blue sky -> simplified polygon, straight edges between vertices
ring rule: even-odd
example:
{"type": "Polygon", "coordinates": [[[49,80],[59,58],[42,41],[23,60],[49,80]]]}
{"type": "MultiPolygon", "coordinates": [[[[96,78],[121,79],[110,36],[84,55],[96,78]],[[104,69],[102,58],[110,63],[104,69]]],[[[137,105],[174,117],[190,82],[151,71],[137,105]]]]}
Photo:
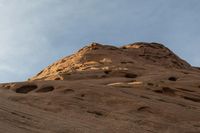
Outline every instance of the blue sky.
{"type": "Polygon", "coordinates": [[[93,42],[97,42],[106,44],[121,45],[138,41],[159,42],[164,44],[190,63],[195,66],[200,66],[200,51],[199,53],[200,45],[200,0],[0,0],[0,82],[22,81],[34,75],[42,69],[61,57],[71,54],[87,44],[93,42]]]}

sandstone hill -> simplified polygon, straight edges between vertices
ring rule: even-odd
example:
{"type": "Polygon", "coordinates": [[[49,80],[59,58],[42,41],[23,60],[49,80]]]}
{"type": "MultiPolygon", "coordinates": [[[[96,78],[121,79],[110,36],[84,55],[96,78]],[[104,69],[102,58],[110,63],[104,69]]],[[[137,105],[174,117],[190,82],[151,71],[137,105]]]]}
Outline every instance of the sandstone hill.
{"type": "Polygon", "coordinates": [[[0,84],[0,132],[5,133],[200,133],[200,68],[191,66],[162,44],[154,43],[139,42],[119,47],[94,43],[83,48],[74,54],[66,57],[57,61],[43,70],[35,76],[24,82],[15,82],[0,84]]]}
{"type": "Polygon", "coordinates": [[[71,74],[82,72],[83,73],[98,73],[108,71],[128,71],[136,67],[145,68],[145,66],[148,70],[150,66],[158,66],[166,68],[177,69],[188,69],[192,67],[188,63],[181,59],[171,51],[162,44],[154,43],[149,43],[140,42],[118,47],[120,48],[114,46],[104,45],[96,43],[92,43],[92,44],[83,48],[76,53],[70,56],[68,56],[54,63],[43,70],[30,80],[60,80],[64,80],[69,78],[71,74]]]}

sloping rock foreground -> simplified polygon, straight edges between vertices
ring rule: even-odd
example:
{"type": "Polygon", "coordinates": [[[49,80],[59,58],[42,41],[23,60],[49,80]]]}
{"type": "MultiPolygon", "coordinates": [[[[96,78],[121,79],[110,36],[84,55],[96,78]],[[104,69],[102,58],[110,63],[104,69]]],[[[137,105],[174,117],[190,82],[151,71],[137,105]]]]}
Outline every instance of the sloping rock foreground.
{"type": "Polygon", "coordinates": [[[200,132],[200,71],[198,67],[193,67],[185,61],[180,58],[162,44],[140,42],[120,47],[116,47],[94,43],[85,47],[74,54],[58,61],[43,70],[35,76],[24,82],[0,84],[0,131],[4,133],[134,133],[196,133],[200,132]]]}

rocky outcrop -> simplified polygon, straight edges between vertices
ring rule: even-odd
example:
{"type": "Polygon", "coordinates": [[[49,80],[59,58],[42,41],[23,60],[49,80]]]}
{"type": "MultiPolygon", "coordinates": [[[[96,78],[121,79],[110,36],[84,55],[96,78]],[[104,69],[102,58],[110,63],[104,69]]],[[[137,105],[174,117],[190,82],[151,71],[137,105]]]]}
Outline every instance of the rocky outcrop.
{"type": "Polygon", "coordinates": [[[138,43],[129,44],[121,47],[117,47],[109,45],[104,45],[96,43],[93,43],[81,49],[76,53],[72,55],[63,58],[57,61],[43,70],[35,76],[29,79],[32,80],[61,80],[66,79],[62,75],[71,74],[79,72],[95,71],[94,72],[109,70],[111,71],[131,69],[135,67],[142,67],[148,69],[150,65],[153,66],[159,66],[164,68],[173,69],[189,69],[192,67],[188,63],[180,58],[170,50],[163,45],[158,43],[136,42],[138,43]]]}

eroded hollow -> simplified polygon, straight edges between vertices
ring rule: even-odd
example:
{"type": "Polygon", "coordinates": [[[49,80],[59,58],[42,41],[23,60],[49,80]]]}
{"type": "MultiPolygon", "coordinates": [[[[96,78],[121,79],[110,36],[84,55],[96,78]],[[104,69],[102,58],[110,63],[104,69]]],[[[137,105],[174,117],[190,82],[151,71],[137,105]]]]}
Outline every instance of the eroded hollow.
{"type": "Polygon", "coordinates": [[[54,87],[52,86],[49,86],[41,88],[35,92],[40,93],[50,92],[54,90],[54,87]]]}
{"type": "Polygon", "coordinates": [[[22,86],[18,88],[15,90],[17,94],[18,93],[25,93],[23,94],[29,93],[29,92],[34,90],[37,89],[37,85],[25,85],[23,86],[22,86]]]}
{"type": "Polygon", "coordinates": [[[104,72],[105,74],[109,74],[113,71],[111,70],[105,70],[104,72]]]}
{"type": "Polygon", "coordinates": [[[89,111],[89,110],[86,112],[93,114],[95,114],[97,116],[104,116],[102,115],[104,114],[99,111],[89,111]]]}
{"type": "Polygon", "coordinates": [[[189,100],[195,102],[200,102],[200,98],[193,97],[183,96],[184,99],[189,100]]]}
{"type": "Polygon", "coordinates": [[[147,83],[147,85],[151,86],[155,86],[154,85],[153,83],[147,83]]]}
{"type": "Polygon", "coordinates": [[[137,111],[142,112],[144,112],[153,113],[150,107],[146,106],[141,106],[143,107],[139,107],[137,110],[137,111]]]}
{"type": "Polygon", "coordinates": [[[159,93],[170,95],[175,95],[175,90],[168,87],[163,87],[163,88],[158,90],[154,90],[154,92],[159,93]]]}
{"type": "Polygon", "coordinates": [[[188,92],[195,92],[195,91],[187,89],[181,88],[177,88],[177,89],[188,92]]]}
{"type": "Polygon", "coordinates": [[[70,93],[75,91],[72,89],[66,89],[61,92],[66,93],[70,93]]]}
{"type": "Polygon", "coordinates": [[[154,92],[159,93],[163,93],[163,91],[161,90],[153,90],[154,92]]]}
{"type": "Polygon", "coordinates": [[[177,77],[169,77],[168,80],[173,81],[177,81],[177,77]]]}
{"type": "Polygon", "coordinates": [[[171,94],[175,94],[175,90],[172,89],[168,87],[163,87],[162,89],[164,93],[171,94]]]}
{"type": "Polygon", "coordinates": [[[60,79],[62,78],[58,77],[53,80],[62,80],[60,79]]]}
{"type": "Polygon", "coordinates": [[[126,73],[125,76],[127,78],[137,78],[138,75],[133,73],[126,73]]]}

